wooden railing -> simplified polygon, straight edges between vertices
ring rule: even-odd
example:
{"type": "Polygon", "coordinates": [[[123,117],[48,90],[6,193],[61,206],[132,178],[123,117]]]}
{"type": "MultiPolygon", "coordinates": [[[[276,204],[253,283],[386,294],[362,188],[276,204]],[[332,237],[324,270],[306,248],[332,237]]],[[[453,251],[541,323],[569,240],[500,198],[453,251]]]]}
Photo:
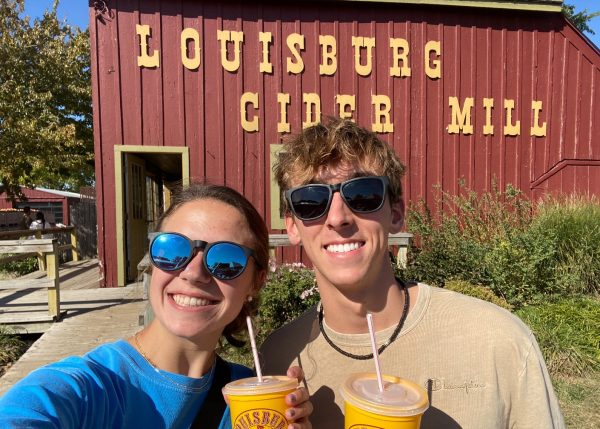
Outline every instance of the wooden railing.
{"type": "MultiPolygon", "coordinates": [[[[398,248],[396,259],[396,263],[398,267],[405,268],[407,263],[407,252],[410,244],[410,240],[414,235],[410,233],[402,232],[401,233],[391,234],[388,237],[388,244],[391,246],[397,246],[398,248]]],[[[289,239],[287,234],[269,234],[269,244],[272,256],[273,256],[275,247],[280,247],[291,246],[289,239]]]]}
{"type": "MultiPolygon", "coordinates": [[[[410,243],[410,239],[413,237],[413,233],[402,232],[388,235],[388,242],[389,246],[397,246],[398,248],[396,259],[396,264],[400,267],[405,268],[407,263],[407,254],[410,243]]],[[[271,250],[271,257],[274,257],[274,250],[278,247],[282,247],[291,246],[288,235],[286,234],[269,234],[269,246],[271,250]]],[[[143,272],[148,267],[149,263],[147,253],[138,265],[138,272],[143,272]]],[[[148,237],[150,241],[157,233],[149,233],[148,237]]]]}
{"type": "Polygon", "coordinates": [[[0,241],[0,255],[9,255],[11,256],[0,257],[0,265],[13,261],[34,255],[41,255],[44,261],[46,274],[46,278],[36,279],[18,279],[0,280],[0,289],[17,289],[46,288],[48,291],[48,315],[30,315],[19,319],[20,322],[39,322],[51,320],[56,320],[60,318],[59,259],[59,248],[57,239],[26,239],[22,240],[4,240],[0,241]]]}
{"type": "MultiPolygon", "coordinates": [[[[75,226],[66,226],[66,227],[42,229],[30,230],[22,230],[4,231],[0,232],[0,240],[22,239],[21,240],[34,238],[38,239],[42,239],[42,235],[48,234],[52,234],[55,236],[67,236],[65,240],[57,240],[57,244],[63,241],[67,243],[63,244],[58,244],[58,252],[59,254],[66,251],[72,251],[72,261],[80,261],[80,256],[77,250],[77,236],[75,226]]],[[[39,252],[37,253],[17,254],[10,257],[5,262],[25,259],[29,257],[36,256],[38,257],[39,270],[46,271],[46,260],[39,252]]]]}
{"type": "MultiPolygon", "coordinates": [[[[413,234],[402,232],[403,233],[390,234],[388,238],[388,242],[390,246],[397,246],[398,250],[396,258],[396,263],[399,267],[406,268],[407,258],[407,251],[413,234]]],[[[150,263],[147,252],[138,264],[138,273],[142,280],[144,287],[144,299],[147,299],[150,286],[150,276],[148,270],[150,263]]],[[[269,245],[272,258],[274,255],[274,251],[276,247],[280,247],[291,246],[288,235],[286,234],[269,234],[269,245]]],[[[148,303],[143,318],[143,324],[146,325],[153,319],[154,315],[151,307],[148,303]]],[[[150,242],[157,233],[149,233],[148,236],[150,242]]]]}

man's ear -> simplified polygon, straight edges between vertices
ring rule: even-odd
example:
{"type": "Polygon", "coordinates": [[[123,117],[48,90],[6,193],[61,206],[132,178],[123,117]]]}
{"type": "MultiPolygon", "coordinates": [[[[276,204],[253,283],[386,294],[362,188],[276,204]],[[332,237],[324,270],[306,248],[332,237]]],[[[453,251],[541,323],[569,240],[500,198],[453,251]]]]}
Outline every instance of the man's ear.
{"type": "Polygon", "coordinates": [[[286,214],[284,219],[287,232],[289,240],[291,245],[297,245],[301,243],[301,240],[294,216],[290,214],[286,214]]]}
{"type": "Polygon", "coordinates": [[[400,232],[404,223],[404,212],[405,208],[404,203],[402,199],[399,200],[391,205],[391,218],[390,233],[396,233],[400,232]]]}

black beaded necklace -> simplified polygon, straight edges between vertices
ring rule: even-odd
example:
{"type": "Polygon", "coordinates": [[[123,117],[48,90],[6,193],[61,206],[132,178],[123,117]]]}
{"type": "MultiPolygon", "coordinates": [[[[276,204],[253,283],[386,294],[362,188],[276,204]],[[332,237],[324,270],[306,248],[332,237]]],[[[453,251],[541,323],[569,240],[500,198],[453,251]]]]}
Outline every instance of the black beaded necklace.
{"type": "MultiPolygon", "coordinates": [[[[391,343],[395,341],[401,330],[408,314],[408,312],[410,301],[408,290],[405,284],[397,279],[401,288],[404,292],[404,305],[401,317],[394,331],[387,341],[378,348],[378,355],[380,355],[391,343]]],[[[319,310],[318,319],[320,330],[324,338],[331,347],[338,352],[343,355],[356,360],[368,360],[373,358],[373,353],[362,355],[353,354],[344,350],[339,347],[329,338],[324,329],[323,324],[323,308],[321,304],[319,310]]]]}

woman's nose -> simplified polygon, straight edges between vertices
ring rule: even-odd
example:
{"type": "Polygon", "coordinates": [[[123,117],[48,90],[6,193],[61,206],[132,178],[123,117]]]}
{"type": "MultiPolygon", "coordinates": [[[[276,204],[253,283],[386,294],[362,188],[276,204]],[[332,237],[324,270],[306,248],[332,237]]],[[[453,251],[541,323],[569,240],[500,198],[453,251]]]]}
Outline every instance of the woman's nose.
{"type": "Polygon", "coordinates": [[[212,277],[204,265],[203,260],[203,252],[197,252],[192,258],[183,270],[180,272],[179,277],[188,281],[195,283],[206,283],[211,281],[212,277]]]}

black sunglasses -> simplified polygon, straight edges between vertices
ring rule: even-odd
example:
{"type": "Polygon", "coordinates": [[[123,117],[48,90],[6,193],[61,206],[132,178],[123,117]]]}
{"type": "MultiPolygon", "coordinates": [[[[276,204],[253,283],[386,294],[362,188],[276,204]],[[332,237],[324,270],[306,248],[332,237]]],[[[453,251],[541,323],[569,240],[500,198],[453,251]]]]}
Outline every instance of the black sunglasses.
{"type": "Polygon", "coordinates": [[[183,269],[193,258],[197,249],[203,250],[202,260],[205,267],[213,277],[222,280],[230,280],[242,275],[248,263],[248,257],[252,256],[256,259],[253,250],[236,243],[225,241],[221,241],[210,243],[200,240],[192,240],[182,234],[170,232],[164,232],[156,235],[151,242],[149,250],[150,259],[153,265],[163,271],[175,271],[183,269]]]}
{"type": "Polygon", "coordinates": [[[305,221],[318,219],[328,212],[335,191],[339,191],[342,198],[346,204],[355,213],[368,213],[377,211],[383,206],[390,180],[385,176],[366,176],[352,179],[334,185],[322,184],[308,184],[293,188],[285,191],[285,197],[294,215],[299,219],[305,221]]]}

